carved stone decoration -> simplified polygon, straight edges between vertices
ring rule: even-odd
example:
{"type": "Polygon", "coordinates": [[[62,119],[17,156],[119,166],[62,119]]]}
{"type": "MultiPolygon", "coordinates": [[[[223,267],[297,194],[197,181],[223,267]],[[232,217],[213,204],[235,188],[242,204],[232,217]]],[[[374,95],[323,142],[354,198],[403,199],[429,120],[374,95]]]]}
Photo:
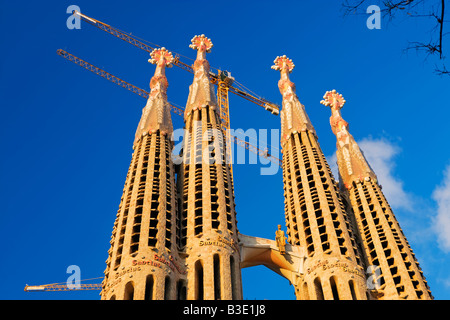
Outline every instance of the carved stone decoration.
{"type": "Polygon", "coordinates": [[[191,41],[190,48],[197,50],[197,57],[193,65],[194,73],[194,80],[189,89],[189,94],[185,111],[185,119],[193,110],[207,106],[208,106],[217,111],[217,102],[213,86],[210,81],[209,75],[210,67],[209,63],[206,59],[206,53],[210,51],[213,46],[211,39],[202,34],[199,36],[195,36],[191,41]]]}
{"type": "Polygon", "coordinates": [[[270,68],[280,71],[281,74],[281,78],[278,83],[278,86],[283,98],[282,109],[280,112],[281,122],[281,142],[282,146],[290,137],[291,133],[299,132],[308,130],[315,134],[315,130],[311,123],[309,118],[306,113],[304,105],[301,104],[296,94],[296,88],[294,83],[289,80],[289,73],[291,73],[295,66],[291,59],[287,58],[284,54],[284,56],[278,56],[274,61],[274,65],[270,68]]]}
{"type": "Polygon", "coordinates": [[[332,114],[330,118],[330,124],[333,132],[336,136],[337,140],[337,160],[340,174],[343,180],[343,183],[347,189],[351,189],[353,181],[362,181],[365,179],[373,179],[377,182],[377,177],[370,167],[361,150],[348,130],[349,124],[343,119],[340,111],[346,102],[342,95],[336,92],[336,90],[326,92],[321,103],[322,104],[331,108],[332,114]]]}
{"type": "Polygon", "coordinates": [[[285,234],[283,230],[281,230],[281,225],[278,225],[278,228],[275,233],[276,238],[275,239],[277,246],[281,254],[285,254],[286,239],[285,234]]]}
{"type": "Polygon", "coordinates": [[[135,136],[134,145],[144,135],[153,133],[159,131],[163,134],[168,134],[172,133],[173,129],[169,105],[167,101],[167,94],[168,82],[165,73],[165,67],[171,67],[174,59],[172,54],[163,47],[153,50],[150,55],[152,58],[147,61],[156,65],[155,73],[150,82],[150,89],[151,89],[147,103],[143,109],[141,118],[135,136]]]}

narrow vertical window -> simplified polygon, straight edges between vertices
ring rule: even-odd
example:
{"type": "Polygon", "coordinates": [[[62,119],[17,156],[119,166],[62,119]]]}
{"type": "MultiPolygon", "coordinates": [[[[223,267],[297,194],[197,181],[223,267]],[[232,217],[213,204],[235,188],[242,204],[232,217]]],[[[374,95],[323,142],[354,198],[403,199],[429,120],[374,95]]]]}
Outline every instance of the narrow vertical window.
{"type": "Polygon", "coordinates": [[[184,280],[179,280],[177,284],[177,300],[186,300],[186,285],[184,280]]]}
{"type": "Polygon", "coordinates": [[[236,286],[236,282],[235,265],[235,261],[233,256],[230,256],[230,263],[231,281],[232,300],[236,300],[237,299],[236,286]]]}
{"type": "Polygon", "coordinates": [[[125,300],[133,300],[134,298],[134,285],[132,281],[129,281],[125,287],[124,301],[125,300]]]}
{"type": "Polygon", "coordinates": [[[335,300],[340,300],[339,297],[338,291],[337,289],[336,280],[334,276],[333,275],[330,279],[330,284],[332,291],[334,301],[335,300]]]}
{"type": "Polygon", "coordinates": [[[217,254],[215,254],[213,258],[214,270],[214,299],[217,300],[221,300],[221,287],[220,268],[220,262],[219,255],[217,254]]]}
{"type": "Polygon", "coordinates": [[[308,288],[308,286],[306,282],[303,285],[303,299],[306,300],[310,300],[308,288]]]}
{"type": "Polygon", "coordinates": [[[321,283],[320,278],[316,278],[314,281],[314,286],[316,294],[316,299],[319,300],[324,300],[323,291],[321,283]]]}
{"type": "Polygon", "coordinates": [[[195,300],[202,300],[204,299],[203,294],[203,287],[204,283],[203,278],[203,267],[201,261],[197,261],[195,264],[195,278],[196,276],[195,283],[195,300]]]}
{"type": "Polygon", "coordinates": [[[153,288],[154,284],[153,275],[148,275],[146,279],[145,294],[145,300],[152,300],[153,298],[153,288]]]}
{"type": "Polygon", "coordinates": [[[165,278],[164,295],[164,300],[170,300],[171,296],[171,280],[169,276],[166,276],[165,278]]]}
{"type": "Polygon", "coordinates": [[[352,300],[357,300],[355,289],[355,284],[353,280],[350,280],[349,283],[349,285],[352,297],[352,300]]]}

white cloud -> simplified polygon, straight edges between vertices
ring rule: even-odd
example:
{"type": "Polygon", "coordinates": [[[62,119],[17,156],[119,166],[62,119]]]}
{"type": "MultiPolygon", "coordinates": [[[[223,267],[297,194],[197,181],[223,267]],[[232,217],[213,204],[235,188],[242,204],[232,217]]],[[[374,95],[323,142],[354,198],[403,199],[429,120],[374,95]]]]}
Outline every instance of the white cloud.
{"type": "MultiPolygon", "coordinates": [[[[389,203],[393,209],[397,209],[402,208],[411,211],[413,207],[413,196],[405,191],[403,185],[403,181],[394,174],[396,164],[395,163],[395,157],[400,151],[399,147],[392,143],[384,139],[379,139],[365,138],[358,142],[357,142],[372,169],[378,177],[378,181],[382,186],[382,190],[389,203]]],[[[338,169],[336,163],[336,152],[332,156],[328,157],[329,164],[335,178],[338,179],[338,169]]]]}
{"type": "Polygon", "coordinates": [[[433,224],[438,237],[438,242],[442,250],[450,253],[450,165],[444,170],[444,177],[440,186],[435,189],[432,196],[437,204],[437,214],[434,218],[434,222],[433,224]]]}
{"type": "Polygon", "coordinates": [[[378,181],[382,186],[383,193],[393,209],[402,208],[411,211],[413,207],[413,196],[404,190],[403,181],[394,174],[396,164],[395,161],[395,157],[400,151],[399,147],[383,139],[375,139],[365,138],[358,143],[369,164],[374,171],[378,178],[378,181]]]}

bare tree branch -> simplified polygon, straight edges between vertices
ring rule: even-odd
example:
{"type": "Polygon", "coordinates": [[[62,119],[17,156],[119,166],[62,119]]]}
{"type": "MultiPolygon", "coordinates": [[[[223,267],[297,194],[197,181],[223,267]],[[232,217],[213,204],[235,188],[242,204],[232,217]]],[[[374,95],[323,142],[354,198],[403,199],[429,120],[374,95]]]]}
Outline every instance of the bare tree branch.
{"type": "Polygon", "coordinates": [[[440,48],[440,59],[442,59],[443,49],[442,43],[443,35],[444,18],[445,12],[445,0],[441,0],[441,17],[439,21],[438,21],[440,25],[440,34],[439,32],[440,38],[439,46],[440,48]]]}
{"type": "Polygon", "coordinates": [[[427,53],[427,55],[432,55],[438,53],[440,53],[440,49],[439,44],[427,43],[429,44],[418,42],[409,42],[410,45],[404,50],[407,51],[414,49],[417,51],[423,51],[427,53]]]}
{"type": "Polygon", "coordinates": [[[450,70],[447,70],[446,66],[444,64],[442,68],[438,68],[436,65],[434,72],[435,70],[435,74],[442,76],[442,75],[446,75],[450,76],[450,70]]]}
{"type": "MultiPolygon", "coordinates": [[[[445,18],[445,4],[446,0],[435,0],[432,4],[430,0],[379,0],[380,9],[384,17],[388,17],[391,21],[398,13],[405,12],[409,18],[432,18],[435,22],[435,26],[430,30],[431,36],[429,43],[417,41],[409,42],[408,47],[404,50],[408,51],[414,49],[417,51],[422,51],[426,53],[427,57],[437,55],[442,62],[445,58],[443,47],[444,39],[449,33],[444,33],[444,24],[448,22],[445,18]],[[428,13],[424,12],[425,4],[430,8],[428,13]],[[424,7],[417,7],[422,4],[424,7]],[[437,41],[432,39],[438,39],[437,41]]],[[[365,5],[369,2],[365,0],[343,0],[342,6],[344,9],[344,15],[357,14],[366,14],[365,5]]],[[[441,75],[445,74],[450,75],[444,65],[441,69],[436,67],[435,72],[441,75]]]]}

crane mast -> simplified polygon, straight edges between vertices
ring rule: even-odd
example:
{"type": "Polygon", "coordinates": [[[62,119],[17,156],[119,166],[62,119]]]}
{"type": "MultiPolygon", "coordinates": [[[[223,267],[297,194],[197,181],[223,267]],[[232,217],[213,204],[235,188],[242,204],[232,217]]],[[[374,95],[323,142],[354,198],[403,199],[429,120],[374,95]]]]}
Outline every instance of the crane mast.
{"type": "Polygon", "coordinates": [[[44,285],[30,286],[26,285],[24,289],[25,292],[32,292],[53,291],[65,291],[86,290],[101,290],[103,285],[99,284],[82,284],[75,286],[69,286],[65,284],[46,284],[48,285],[44,285]]]}
{"type": "Polygon", "coordinates": [[[221,123],[221,127],[225,135],[226,144],[225,155],[226,163],[229,165],[231,177],[233,177],[232,155],[231,148],[231,141],[230,127],[229,106],[228,97],[229,83],[233,81],[234,79],[230,77],[226,71],[220,72],[219,70],[219,78],[217,91],[217,95],[220,113],[221,123]]]}

